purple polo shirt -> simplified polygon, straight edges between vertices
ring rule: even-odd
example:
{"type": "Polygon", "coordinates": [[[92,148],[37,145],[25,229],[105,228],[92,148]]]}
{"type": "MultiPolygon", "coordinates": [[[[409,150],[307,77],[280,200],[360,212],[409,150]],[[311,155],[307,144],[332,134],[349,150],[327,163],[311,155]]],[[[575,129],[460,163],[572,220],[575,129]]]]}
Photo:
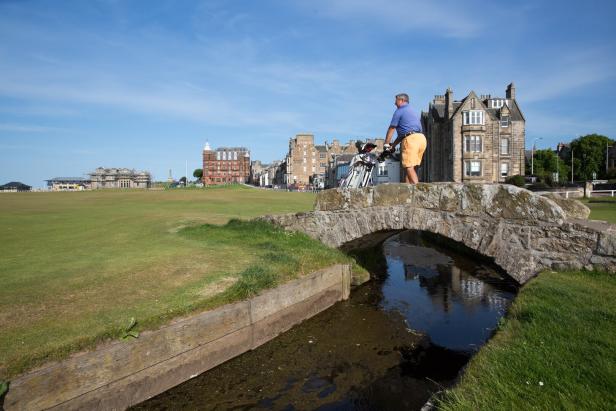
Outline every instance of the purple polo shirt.
{"type": "Polygon", "coordinates": [[[410,132],[422,132],[421,120],[418,114],[411,108],[410,104],[407,103],[396,109],[393,115],[390,126],[396,127],[397,132],[398,136],[403,136],[410,132]]]}

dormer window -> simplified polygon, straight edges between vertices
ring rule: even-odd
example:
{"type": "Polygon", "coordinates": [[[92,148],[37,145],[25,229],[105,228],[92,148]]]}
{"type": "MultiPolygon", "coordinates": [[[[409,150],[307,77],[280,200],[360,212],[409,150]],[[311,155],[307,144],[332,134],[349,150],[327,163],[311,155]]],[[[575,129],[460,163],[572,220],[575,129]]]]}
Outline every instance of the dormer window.
{"type": "Polygon", "coordinates": [[[490,101],[490,107],[495,109],[502,108],[506,103],[506,99],[493,99],[491,100],[490,101]]]}
{"type": "Polygon", "coordinates": [[[510,122],[510,119],[509,115],[502,115],[501,118],[500,123],[501,127],[508,127],[510,122]]]}
{"type": "Polygon", "coordinates": [[[484,112],[480,110],[472,110],[468,111],[464,111],[463,114],[463,125],[483,125],[484,123],[484,112]]]}

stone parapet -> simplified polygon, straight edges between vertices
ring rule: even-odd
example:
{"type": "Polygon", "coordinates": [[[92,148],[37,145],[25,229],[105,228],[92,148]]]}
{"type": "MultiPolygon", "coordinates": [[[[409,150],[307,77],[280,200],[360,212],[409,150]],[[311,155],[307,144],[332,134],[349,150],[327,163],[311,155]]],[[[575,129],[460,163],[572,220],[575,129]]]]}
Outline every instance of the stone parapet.
{"type": "Polygon", "coordinates": [[[333,247],[339,247],[372,234],[408,230],[428,231],[457,241],[483,255],[491,258],[521,285],[544,269],[600,269],[616,273],[616,226],[610,224],[569,219],[561,207],[552,200],[511,185],[488,184],[434,183],[414,185],[388,184],[360,189],[330,190],[318,193],[314,212],[263,217],[263,219],[295,231],[301,231],[333,247]]]}

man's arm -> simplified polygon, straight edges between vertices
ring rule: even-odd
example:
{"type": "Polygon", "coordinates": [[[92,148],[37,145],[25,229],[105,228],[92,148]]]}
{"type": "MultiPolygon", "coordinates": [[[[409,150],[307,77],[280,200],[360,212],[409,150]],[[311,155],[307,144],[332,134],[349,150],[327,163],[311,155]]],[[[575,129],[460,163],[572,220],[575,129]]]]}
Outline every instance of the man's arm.
{"type": "MultiPolygon", "coordinates": [[[[390,144],[393,134],[396,129],[396,127],[392,126],[390,126],[387,131],[384,145],[390,144]]],[[[402,140],[402,138],[398,137],[391,144],[391,148],[394,149],[402,140]]]]}

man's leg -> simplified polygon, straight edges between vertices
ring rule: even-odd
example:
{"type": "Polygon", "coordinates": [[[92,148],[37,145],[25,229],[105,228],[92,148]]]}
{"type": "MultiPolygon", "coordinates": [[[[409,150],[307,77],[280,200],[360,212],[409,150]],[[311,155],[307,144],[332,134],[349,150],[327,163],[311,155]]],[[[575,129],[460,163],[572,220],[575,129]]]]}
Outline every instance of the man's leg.
{"type": "Polygon", "coordinates": [[[405,182],[409,184],[417,184],[419,181],[418,177],[416,173],[415,168],[414,166],[410,167],[407,167],[406,169],[405,182]]]}

